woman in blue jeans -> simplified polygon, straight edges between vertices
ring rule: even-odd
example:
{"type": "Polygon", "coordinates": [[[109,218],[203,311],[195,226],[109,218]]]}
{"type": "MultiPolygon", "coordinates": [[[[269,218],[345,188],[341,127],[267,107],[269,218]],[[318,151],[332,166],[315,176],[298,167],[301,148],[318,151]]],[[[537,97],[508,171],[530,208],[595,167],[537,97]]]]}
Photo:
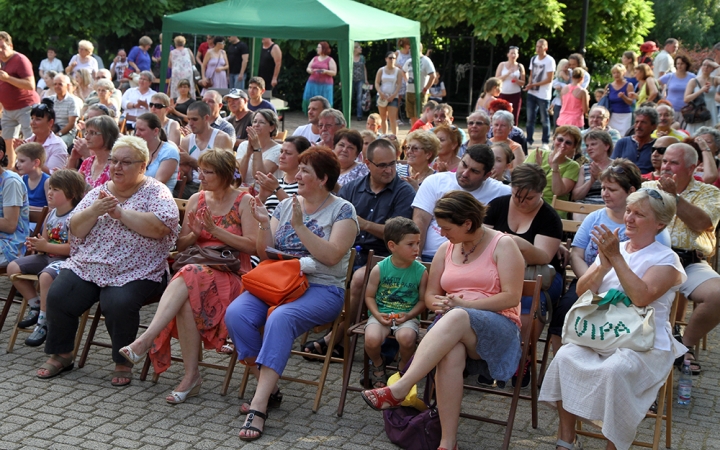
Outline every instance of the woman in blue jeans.
{"type": "Polygon", "coordinates": [[[259,380],[239,436],[241,440],[252,441],[262,437],[270,399],[276,406],[280,399],[278,381],[287,363],[294,339],[317,325],[333,321],[343,309],[344,286],[351,248],[359,229],[356,213],[352,204],[332,194],[340,172],[339,162],[330,149],[319,146],[301,153],[297,177],[298,195],[284,200],[278,205],[270,218],[260,198],[253,199],[253,214],[258,221],[257,250],[261,260],[267,259],[266,248],[270,247],[300,258],[301,270],[307,275],[310,286],[303,296],[292,302],[279,306],[267,317],[269,306],[262,300],[246,291],[228,306],[225,318],[226,325],[236,347],[239,361],[251,367],[252,372],[259,380]]]}
{"type": "Polygon", "coordinates": [[[363,119],[363,110],[362,105],[363,91],[362,86],[365,84],[369,84],[367,76],[367,70],[364,56],[362,54],[362,48],[359,43],[354,43],[353,68],[353,92],[356,98],[356,117],[359,121],[363,119]]]}

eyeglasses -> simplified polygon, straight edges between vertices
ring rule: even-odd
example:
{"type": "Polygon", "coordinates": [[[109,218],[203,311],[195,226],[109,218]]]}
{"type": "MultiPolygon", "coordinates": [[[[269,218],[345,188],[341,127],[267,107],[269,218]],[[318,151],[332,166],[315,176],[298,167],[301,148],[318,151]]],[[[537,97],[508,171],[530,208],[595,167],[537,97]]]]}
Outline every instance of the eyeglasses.
{"type": "Polygon", "coordinates": [[[394,162],[377,164],[372,161],[368,159],[368,162],[372,163],[374,166],[381,170],[384,170],[388,168],[394,168],[396,167],[396,163],[394,162]]]}
{"type": "Polygon", "coordinates": [[[152,103],[154,102],[149,103],[149,105],[150,108],[161,109],[166,108],[166,105],[165,105],[158,103],[152,103]]]}
{"type": "Polygon", "coordinates": [[[85,134],[87,137],[98,136],[103,134],[97,131],[86,131],[85,134]]]}
{"type": "Polygon", "coordinates": [[[653,147],[653,151],[655,151],[659,154],[663,156],[667,149],[667,147],[653,147]]]}
{"type": "Polygon", "coordinates": [[[406,153],[417,152],[423,151],[423,148],[418,146],[408,146],[406,150],[406,153]]]}
{"type": "Polygon", "coordinates": [[[145,162],[146,161],[141,160],[129,161],[125,160],[121,161],[114,158],[111,158],[109,161],[110,164],[116,166],[120,166],[123,170],[127,170],[133,164],[145,162]]]}
{"type": "Polygon", "coordinates": [[[661,201],[664,206],[664,201],[661,195],[656,189],[650,188],[642,188],[638,190],[647,192],[649,196],[653,198],[661,201]]]}
{"type": "Polygon", "coordinates": [[[204,175],[202,176],[213,175],[215,174],[215,171],[209,170],[205,170],[201,168],[199,168],[198,171],[198,173],[204,175]]]}
{"type": "Polygon", "coordinates": [[[489,126],[489,123],[482,121],[467,121],[468,126],[483,126],[481,125],[489,126]]]}

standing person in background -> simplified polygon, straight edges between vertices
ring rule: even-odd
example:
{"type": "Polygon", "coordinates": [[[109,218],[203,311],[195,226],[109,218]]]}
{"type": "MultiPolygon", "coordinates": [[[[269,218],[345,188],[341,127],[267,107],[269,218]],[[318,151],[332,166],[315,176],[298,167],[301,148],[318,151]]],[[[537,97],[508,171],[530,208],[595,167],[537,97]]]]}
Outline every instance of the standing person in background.
{"type": "Polygon", "coordinates": [[[717,110],[716,95],[720,78],[711,76],[714,70],[720,66],[710,58],[703,59],[703,61],[697,77],[688,83],[684,95],[684,101],[688,103],[702,96],[708,110],[711,114],[711,118],[705,122],[686,124],[685,128],[693,137],[698,129],[704,126],[714,126],[717,122],[718,115],[717,110]]]}
{"type": "Polygon", "coordinates": [[[354,45],[353,64],[353,93],[355,94],[356,106],[356,117],[358,121],[363,121],[363,109],[362,105],[363,91],[362,87],[366,84],[369,84],[365,59],[362,53],[362,47],[357,41],[354,45]]]}
{"type": "Polygon", "coordinates": [[[569,125],[573,125],[581,129],[584,127],[584,118],[588,111],[589,107],[589,93],[582,86],[584,70],[578,67],[572,69],[571,80],[571,84],[563,88],[561,92],[562,100],[562,105],[559,117],[556,122],[557,126],[569,125]]]}
{"type": "Polygon", "coordinates": [[[551,85],[556,67],[554,58],[547,54],[548,45],[546,39],[539,39],[536,44],[536,50],[537,54],[531,59],[530,68],[530,82],[524,88],[528,92],[527,99],[527,141],[529,146],[533,146],[535,121],[539,110],[542,129],[542,143],[544,147],[548,148],[550,140],[550,124],[548,114],[548,108],[551,95],[551,85]]]}
{"type": "Polygon", "coordinates": [[[652,75],[652,68],[643,62],[636,67],[635,76],[638,81],[637,87],[633,95],[633,99],[636,100],[636,104],[639,108],[646,101],[654,102],[659,98],[658,85],[656,80],[652,75]]]}
{"type": "Polygon", "coordinates": [[[273,42],[271,38],[262,38],[262,48],[260,56],[259,69],[258,75],[265,81],[265,89],[269,90],[271,96],[272,96],[272,92],[278,82],[278,76],[282,66],[282,53],[279,47],[273,42]]]}
{"type": "Polygon", "coordinates": [[[436,73],[435,81],[433,85],[429,91],[430,97],[430,101],[433,101],[437,103],[441,103],[447,94],[446,88],[444,84],[441,80],[441,73],[436,73]]]}
{"type": "Polygon", "coordinates": [[[229,36],[225,49],[229,62],[229,75],[230,73],[229,86],[230,89],[245,89],[245,84],[246,72],[249,56],[249,50],[245,42],[239,40],[237,36],[229,36]]]}
{"type": "Polygon", "coordinates": [[[147,36],[142,36],[139,41],[139,45],[132,48],[128,56],[128,60],[129,64],[138,74],[144,71],[149,71],[152,75],[151,68],[151,57],[148,52],[148,51],[152,44],[152,39],[147,36]]]}
{"type": "Polygon", "coordinates": [[[182,80],[186,80],[189,84],[190,89],[188,93],[193,100],[195,96],[193,69],[193,58],[192,51],[185,47],[186,41],[185,36],[175,36],[174,43],[176,48],[170,51],[168,67],[172,69],[170,97],[174,99],[180,96],[178,85],[182,80]]]}
{"type": "MultiPolygon", "coordinates": [[[[151,57],[153,69],[153,74],[159,79],[161,78],[160,71],[162,55],[162,32],[158,37],[159,42],[156,46],[151,57]]],[[[169,66],[164,77],[168,79],[171,78],[172,74],[171,68],[169,66]]],[[[171,52],[174,48],[173,45],[170,45],[171,52]]]]}
{"type": "Polygon", "coordinates": [[[675,59],[676,72],[672,73],[667,73],[659,78],[660,84],[666,88],[666,98],[673,106],[675,113],[675,121],[684,125],[684,121],[681,110],[686,104],[684,98],[687,87],[691,80],[695,78],[695,74],[689,71],[691,67],[692,63],[688,57],[684,55],[678,55],[675,59]]]}
{"type": "Polygon", "coordinates": [[[622,63],[625,68],[624,76],[626,80],[632,84],[635,89],[638,83],[637,78],[635,78],[635,69],[638,64],[638,58],[637,54],[633,51],[627,51],[623,53],[622,59],[622,63]]]}
{"type": "Polygon", "coordinates": [[[611,70],[613,81],[607,85],[607,92],[609,103],[609,110],[611,114],[609,124],[611,128],[618,130],[623,136],[632,125],[632,110],[633,98],[630,94],[634,93],[634,87],[632,83],[624,77],[625,73],[625,66],[621,64],[616,64],[611,70]]]}
{"type": "Polygon", "coordinates": [[[567,70],[568,64],[568,59],[561,59],[557,64],[557,68],[554,79],[552,83],[552,100],[549,111],[552,115],[555,122],[555,126],[557,127],[557,118],[559,117],[562,106],[562,99],[561,92],[570,82],[570,71],[567,70]]]}
{"type": "MultiPolygon", "coordinates": [[[[204,82],[211,81],[211,87],[218,89],[228,89],[228,70],[229,68],[227,55],[224,50],[224,39],[220,36],[213,38],[213,47],[209,49],[204,58],[201,70],[202,77],[204,82]]],[[[203,89],[202,94],[205,95],[206,89],[203,89]]]]}
{"type": "MultiPolygon", "coordinates": [[[[397,41],[398,50],[395,51],[396,60],[395,61],[395,66],[402,70],[406,63],[412,56],[410,51],[411,47],[409,38],[402,38],[397,41]]],[[[402,84],[399,92],[398,101],[398,108],[401,108],[401,103],[407,91],[407,79],[405,75],[403,75],[402,84]]]]}
{"type": "Polygon", "coordinates": [[[401,68],[407,75],[407,81],[405,99],[406,114],[410,119],[410,125],[414,124],[418,119],[417,108],[417,104],[424,105],[428,100],[429,95],[428,93],[436,78],[436,73],[434,65],[428,56],[422,55],[423,45],[419,44],[421,76],[418,79],[421,86],[420,99],[416,99],[415,88],[415,77],[413,73],[413,65],[412,58],[408,59],[401,68]]]}
{"type": "Polygon", "coordinates": [[[380,122],[382,134],[388,133],[388,127],[387,122],[389,119],[390,125],[390,133],[398,135],[398,125],[397,114],[399,106],[399,95],[404,79],[403,71],[396,64],[396,54],[392,52],[387,52],[385,59],[387,64],[380,68],[377,72],[375,80],[375,87],[378,93],[377,104],[381,120],[380,122]]]}
{"type": "Polygon", "coordinates": [[[568,72],[572,73],[575,68],[579,68],[583,70],[583,78],[580,84],[584,89],[587,89],[591,81],[591,77],[585,63],[584,57],[578,53],[572,53],[568,58],[568,72]]]}
{"type": "Polygon", "coordinates": [[[516,46],[510,46],[507,55],[508,60],[499,64],[496,70],[495,77],[502,81],[501,92],[498,97],[511,103],[513,107],[515,123],[519,123],[519,116],[522,103],[522,89],[526,81],[524,66],[517,61],[519,56],[519,48],[516,46]]]}
{"type": "Polygon", "coordinates": [[[38,71],[40,78],[37,83],[38,93],[41,93],[44,89],[48,88],[44,80],[44,77],[47,71],[52,70],[60,74],[64,70],[63,66],[62,61],[56,58],[56,52],[54,48],[48,46],[47,53],[47,58],[42,60],[39,66],[39,70],[38,71]]]}
{"type": "Polygon", "coordinates": [[[195,56],[195,60],[199,66],[202,66],[205,55],[207,52],[213,45],[214,36],[210,35],[206,35],[206,41],[200,44],[198,48],[197,52],[195,56]]]}
{"type": "Polygon", "coordinates": [[[337,72],[337,66],[331,55],[332,50],[326,41],[321,41],[316,48],[316,55],[307,66],[306,71],[310,76],[306,83],[303,96],[302,109],[306,113],[310,99],[318,95],[322,96],[327,99],[331,106],[333,103],[333,79],[337,72]]]}
{"type": "Polygon", "coordinates": [[[11,35],[6,32],[0,30],[0,61],[2,67],[0,71],[0,103],[3,109],[1,122],[2,128],[2,136],[5,143],[4,153],[8,158],[8,167],[14,167],[15,157],[13,139],[19,136],[20,128],[25,139],[32,135],[30,124],[30,113],[32,106],[39,103],[40,99],[35,89],[35,80],[32,65],[28,58],[24,55],[14,51],[11,35]]]}
{"type": "Polygon", "coordinates": [[[640,48],[641,55],[638,61],[639,64],[647,64],[652,70],[653,64],[653,53],[658,50],[657,44],[652,41],[647,41],[641,45],[640,48]]]}
{"type": "MultiPolygon", "coordinates": [[[[653,74],[655,78],[659,78],[666,74],[675,72],[676,69],[674,63],[676,62],[674,58],[679,46],[678,39],[670,38],[665,41],[664,48],[655,57],[653,63],[653,74]]],[[[690,69],[689,63],[685,70],[690,69]]]]}

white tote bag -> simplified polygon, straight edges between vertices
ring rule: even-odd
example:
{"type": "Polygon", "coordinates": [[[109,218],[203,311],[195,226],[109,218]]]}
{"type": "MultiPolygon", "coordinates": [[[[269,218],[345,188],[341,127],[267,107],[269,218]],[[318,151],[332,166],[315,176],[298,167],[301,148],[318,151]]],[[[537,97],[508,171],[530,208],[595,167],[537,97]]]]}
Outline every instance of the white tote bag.
{"type": "Polygon", "coordinates": [[[613,350],[619,348],[626,348],[642,352],[653,348],[655,336],[655,310],[651,307],[636,307],[625,294],[612,288],[609,292],[595,295],[589,290],[579,297],[566,316],[562,334],[562,344],[571,343],[600,350],[613,350]]]}

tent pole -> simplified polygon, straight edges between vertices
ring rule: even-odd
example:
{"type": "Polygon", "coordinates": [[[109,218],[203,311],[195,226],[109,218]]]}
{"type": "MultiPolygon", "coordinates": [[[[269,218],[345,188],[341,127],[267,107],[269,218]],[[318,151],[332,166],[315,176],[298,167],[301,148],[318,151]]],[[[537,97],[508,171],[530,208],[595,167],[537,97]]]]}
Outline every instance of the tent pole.
{"type": "Polygon", "coordinates": [[[163,26],[162,34],[164,45],[162,46],[161,63],[160,71],[159,76],[159,91],[164,93],[166,90],[167,73],[169,56],[171,44],[172,32],[167,29],[163,26]]]}
{"type": "Polygon", "coordinates": [[[342,101],[342,112],[347,123],[347,127],[351,129],[351,122],[352,118],[351,111],[351,98],[353,85],[352,80],[353,50],[353,41],[349,39],[344,39],[338,42],[340,77],[342,87],[341,91],[342,101]]]}
{"type": "MultiPolygon", "coordinates": [[[[259,72],[260,56],[262,49],[262,39],[258,40],[257,38],[253,38],[252,48],[253,48],[252,72],[252,76],[259,76],[259,72]]],[[[268,87],[266,85],[266,89],[272,89],[272,86],[268,87]]]]}
{"type": "Polygon", "coordinates": [[[414,85],[415,95],[416,113],[417,117],[421,117],[422,107],[422,102],[423,98],[421,94],[421,90],[425,86],[421,86],[422,79],[421,66],[421,53],[419,48],[420,42],[420,35],[416,37],[411,37],[411,47],[414,85]]]}

